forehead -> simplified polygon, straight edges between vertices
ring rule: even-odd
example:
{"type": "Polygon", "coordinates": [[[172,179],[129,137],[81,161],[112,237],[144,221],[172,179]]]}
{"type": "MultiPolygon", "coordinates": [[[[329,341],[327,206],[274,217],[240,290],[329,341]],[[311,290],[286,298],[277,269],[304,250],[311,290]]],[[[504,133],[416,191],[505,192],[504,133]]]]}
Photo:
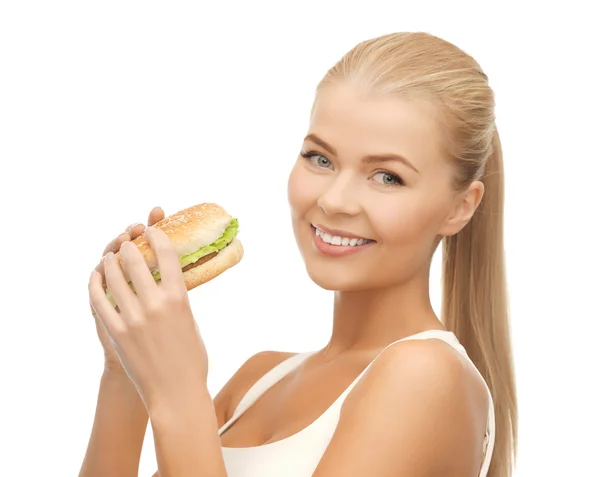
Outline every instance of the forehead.
{"type": "Polygon", "coordinates": [[[360,90],[348,84],[337,84],[328,86],[320,91],[316,99],[310,123],[310,133],[314,133],[338,150],[340,155],[353,155],[395,153],[406,157],[419,168],[442,158],[442,138],[436,108],[429,102],[388,95],[377,96],[361,94],[360,90]]]}

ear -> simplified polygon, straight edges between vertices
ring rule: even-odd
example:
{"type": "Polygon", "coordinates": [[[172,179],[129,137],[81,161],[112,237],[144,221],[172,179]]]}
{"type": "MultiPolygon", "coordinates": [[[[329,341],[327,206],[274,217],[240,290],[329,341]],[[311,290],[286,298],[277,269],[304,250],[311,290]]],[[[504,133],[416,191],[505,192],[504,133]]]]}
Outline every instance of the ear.
{"type": "Polygon", "coordinates": [[[443,223],[438,235],[447,236],[451,236],[456,234],[462,230],[469,222],[480,204],[484,193],[484,184],[480,181],[473,181],[469,186],[467,190],[458,194],[449,215],[443,223]]]}

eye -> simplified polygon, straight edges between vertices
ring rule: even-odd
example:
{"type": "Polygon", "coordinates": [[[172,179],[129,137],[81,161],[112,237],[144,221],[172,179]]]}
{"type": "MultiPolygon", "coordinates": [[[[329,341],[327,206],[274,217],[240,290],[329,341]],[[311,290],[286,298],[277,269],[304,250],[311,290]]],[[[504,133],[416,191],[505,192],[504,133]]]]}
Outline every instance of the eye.
{"type": "Polygon", "coordinates": [[[331,161],[324,156],[318,153],[314,152],[304,152],[300,155],[309,161],[317,167],[329,168],[333,167],[331,161]]]}
{"type": "Polygon", "coordinates": [[[375,181],[384,185],[391,185],[389,186],[398,185],[404,185],[404,181],[397,175],[390,172],[381,171],[374,174],[374,178],[378,177],[379,179],[375,181]]]}

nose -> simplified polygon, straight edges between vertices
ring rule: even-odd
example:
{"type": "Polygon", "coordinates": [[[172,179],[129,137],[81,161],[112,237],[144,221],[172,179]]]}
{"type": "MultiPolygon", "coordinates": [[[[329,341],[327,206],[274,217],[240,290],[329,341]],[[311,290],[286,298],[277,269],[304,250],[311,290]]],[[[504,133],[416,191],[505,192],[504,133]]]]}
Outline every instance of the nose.
{"type": "Polygon", "coordinates": [[[331,182],[325,191],[319,197],[317,204],[327,215],[343,214],[353,216],[358,215],[361,209],[357,196],[357,192],[352,185],[350,178],[339,175],[335,180],[331,182]]]}

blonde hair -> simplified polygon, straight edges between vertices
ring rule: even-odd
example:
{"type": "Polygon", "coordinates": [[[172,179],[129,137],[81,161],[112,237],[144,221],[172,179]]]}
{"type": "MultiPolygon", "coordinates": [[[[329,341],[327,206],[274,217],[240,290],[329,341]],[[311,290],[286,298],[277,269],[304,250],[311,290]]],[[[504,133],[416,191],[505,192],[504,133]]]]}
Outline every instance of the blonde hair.
{"type": "Polygon", "coordinates": [[[491,465],[487,475],[491,477],[511,477],[516,455],[517,429],[517,405],[509,324],[503,240],[503,208],[504,204],[503,159],[500,139],[495,125],[494,94],[482,69],[473,58],[451,43],[429,34],[419,32],[389,34],[360,43],[340,59],[326,74],[317,87],[317,93],[328,85],[343,81],[350,82],[373,94],[390,94],[432,101],[439,111],[445,142],[444,153],[457,164],[456,189],[464,191],[473,180],[481,180],[485,187],[484,197],[470,222],[457,234],[443,239],[443,291],[442,320],[447,328],[455,333],[489,386],[495,406],[496,436],[491,465]]]}

